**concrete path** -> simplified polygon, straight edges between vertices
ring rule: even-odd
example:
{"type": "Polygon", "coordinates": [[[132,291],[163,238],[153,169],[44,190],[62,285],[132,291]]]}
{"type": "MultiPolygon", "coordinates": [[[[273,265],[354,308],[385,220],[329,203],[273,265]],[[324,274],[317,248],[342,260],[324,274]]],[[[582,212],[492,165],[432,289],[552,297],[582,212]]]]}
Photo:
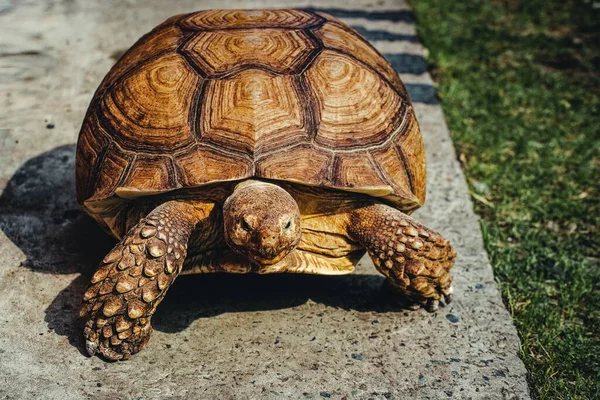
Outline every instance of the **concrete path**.
{"type": "Polygon", "coordinates": [[[428,203],[415,217],[443,233],[457,246],[459,257],[455,269],[456,302],[434,314],[402,310],[391,305],[379,289],[383,279],[365,258],[353,275],[341,277],[285,276],[195,276],[179,278],[154,318],[155,334],[145,350],[127,362],[109,363],[82,355],[81,329],[75,317],[90,274],[113,243],[78,209],[74,201],[73,176],[75,143],[82,118],[93,91],[118,56],[141,35],[170,15],[208,7],[311,6],[304,1],[164,1],[90,2],[82,0],[33,2],[4,0],[0,2],[0,184],[3,190],[0,200],[0,358],[0,397],[5,398],[175,398],[290,399],[528,398],[524,366],[518,357],[519,339],[498,292],[482,242],[479,226],[434,92],[409,11],[401,0],[363,1],[353,0],[319,3],[320,8],[347,21],[372,42],[398,68],[413,98],[426,142],[429,172],[428,203]]]}

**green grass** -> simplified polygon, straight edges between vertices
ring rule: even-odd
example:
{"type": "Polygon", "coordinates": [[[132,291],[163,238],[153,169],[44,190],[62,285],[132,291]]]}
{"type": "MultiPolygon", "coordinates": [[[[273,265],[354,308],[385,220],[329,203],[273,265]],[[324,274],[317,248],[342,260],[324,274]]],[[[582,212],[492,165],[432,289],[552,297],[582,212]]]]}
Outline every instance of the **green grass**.
{"type": "Polygon", "coordinates": [[[486,247],[506,304],[513,317],[523,343],[521,356],[530,374],[530,384],[534,398],[600,398],[600,163],[600,8],[593,9],[593,2],[527,0],[477,1],[412,0],[419,35],[430,52],[428,56],[442,105],[480,217],[486,247]]]}

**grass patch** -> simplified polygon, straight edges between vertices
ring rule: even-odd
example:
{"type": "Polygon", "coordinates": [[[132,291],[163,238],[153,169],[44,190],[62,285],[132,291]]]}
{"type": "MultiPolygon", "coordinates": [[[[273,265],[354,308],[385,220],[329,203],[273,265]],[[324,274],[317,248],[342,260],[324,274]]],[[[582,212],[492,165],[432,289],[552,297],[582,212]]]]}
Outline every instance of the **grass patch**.
{"type": "Polygon", "coordinates": [[[506,304],[513,317],[523,343],[521,356],[529,370],[532,393],[539,398],[600,398],[600,77],[600,10],[596,2],[540,0],[475,1],[412,0],[419,34],[429,51],[429,59],[441,102],[480,217],[485,243],[506,304]]]}

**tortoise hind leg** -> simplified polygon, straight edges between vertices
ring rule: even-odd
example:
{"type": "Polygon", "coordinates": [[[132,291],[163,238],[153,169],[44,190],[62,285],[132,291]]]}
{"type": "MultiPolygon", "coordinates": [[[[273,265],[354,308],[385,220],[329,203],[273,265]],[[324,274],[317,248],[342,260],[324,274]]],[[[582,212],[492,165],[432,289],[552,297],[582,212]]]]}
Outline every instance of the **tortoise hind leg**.
{"type": "Polygon", "coordinates": [[[148,340],[152,331],[150,319],[168,289],[181,270],[186,254],[188,241],[195,227],[207,214],[202,207],[179,201],[171,201],[158,206],[128,232],[123,239],[104,259],[99,268],[93,276],[89,287],[85,293],[80,315],[87,318],[84,330],[87,351],[91,355],[98,353],[111,360],[126,359],[141,350],[148,340]]]}
{"type": "Polygon", "coordinates": [[[438,308],[439,301],[443,296],[447,304],[451,301],[452,289],[452,278],[449,272],[455,261],[456,252],[449,242],[438,233],[423,226],[405,214],[394,208],[381,204],[375,204],[355,210],[351,215],[348,232],[352,238],[365,246],[378,270],[387,277],[391,286],[417,304],[424,305],[431,312],[438,308]]]}

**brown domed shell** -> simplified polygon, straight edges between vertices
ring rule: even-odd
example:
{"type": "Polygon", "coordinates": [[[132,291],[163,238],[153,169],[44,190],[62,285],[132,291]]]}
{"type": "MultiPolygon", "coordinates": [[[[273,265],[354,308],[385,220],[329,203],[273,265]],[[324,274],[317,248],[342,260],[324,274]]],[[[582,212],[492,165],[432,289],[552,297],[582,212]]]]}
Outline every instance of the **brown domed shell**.
{"type": "Polygon", "coordinates": [[[408,213],[423,203],[425,192],[425,161],[421,136],[410,101],[396,72],[370,44],[345,24],[325,14],[294,10],[213,10],[172,17],[143,37],[120,59],[103,80],[90,105],[79,138],[77,156],[77,200],[107,228],[112,228],[110,208],[129,199],[220,182],[256,177],[363,193],[381,197],[408,213]]]}

